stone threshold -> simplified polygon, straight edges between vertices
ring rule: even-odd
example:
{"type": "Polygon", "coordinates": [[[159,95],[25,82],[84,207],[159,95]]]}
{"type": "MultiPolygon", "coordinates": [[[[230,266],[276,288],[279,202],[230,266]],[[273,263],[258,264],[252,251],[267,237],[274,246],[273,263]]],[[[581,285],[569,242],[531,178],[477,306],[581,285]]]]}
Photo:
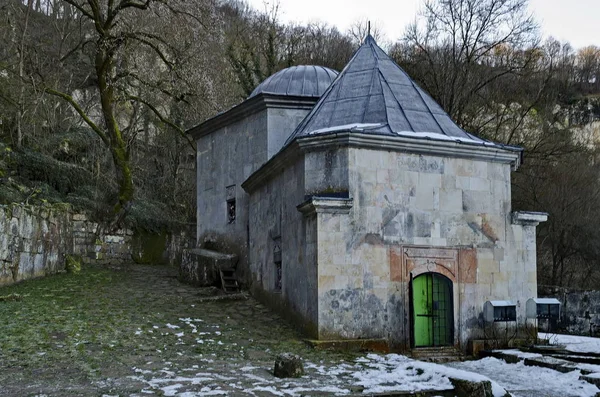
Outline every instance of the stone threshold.
{"type": "Polygon", "coordinates": [[[354,339],[332,340],[321,340],[305,339],[305,343],[317,350],[330,350],[352,352],[358,352],[367,351],[383,353],[389,353],[390,349],[387,340],[383,339],[354,339]]]}

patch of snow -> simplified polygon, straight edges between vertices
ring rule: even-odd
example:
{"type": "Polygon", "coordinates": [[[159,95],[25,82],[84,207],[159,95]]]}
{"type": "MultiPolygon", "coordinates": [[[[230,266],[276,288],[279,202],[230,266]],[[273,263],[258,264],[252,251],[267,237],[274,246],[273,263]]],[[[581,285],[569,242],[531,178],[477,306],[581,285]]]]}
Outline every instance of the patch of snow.
{"type": "Polygon", "coordinates": [[[596,374],[600,375],[600,365],[592,364],[579,363],[575,363],[575,365],[577,368],[593,372],[596,374]]]}
{"type": "Polygon", "coordinates": [[[533,300],[535,303],[544,304],[560,304],[560,302],[558,299],[554,298],[533,298],[533,300]]]}
{"type": "Polygon", "coordinates": [[[225,391],[216,389],[214,390],[209,389],[211,388],[205,387],[200,390],[201,394],[199,395],[203,396],[220,395],[224,395],[229,394],[225,391]]]}
{"type": "Polygon", "coordinates": [[[475,372],[489,377],[510,392],[521,393],[531,392],[548,397],[584,397],[593,396],[599,391],[597,387],[579,379],[580,371],[572,371],[568,373],[561,373],[551,369],[532,366],[525,366],[523,362],[515,364],[510,364],[495,358],[490,357],[479,360],[450,363],[445,365],[453,368],[475,372]]]}
{"type": "Polygon", "coordinates": [[[458,142],[467,143],[472,143],[489,146],[494,146],[496,145],[492,142],[481,141],[468,138],[449,136],[441,133],[427,132],[400,131],[399,132],[395,132],[397,135],[412,138],[437,140],[458,142]]]}
{"type": "Polygon", "coordinates": [[[278,391],[275,387],[271,386],[256,386],[255,388],[243,390],[246,392],[255,394],[251,392],[260,391],[267,392],[277,396],[283,396],[286,394],[285,393],[278,391]]]}
{"type": "Polygon", "coordinates": [[[266,379],[253,374],[246,374],[248,373],[242,375],[245,376],[245,377],[256,381],[265,383],[269,383],[270,382],[266,379]]]}
{"type": "Polygon", "coordinates": [[[175,336],[178,336],[176,337],[180,338],[184,336],[184,332],[179,332],[181,333],[176,333],[175,336]]]}
{"type": "Polygon", "coordinates": [[[172,385],[161,388],[165,396],[174,396],[177,394],[177,390],[182,387],[183,387],[183,385],[179,383],[172,385]]]}
{"type": "Polygon", "coordinates": [[[523,352],[519,350],[513,349],[509,349],[507,350],[495,350],[502,353],[516,356],[523,359],[528,358],[538,358],[543,357],[543,355],[538,353],[523,352]]]}
{"type": "Polygon", "coordinates": [[[180,327],[176,325],[173,325],[169,323],[167,323],[166,326],[167,328],[174,329],[179,329],[180,327]]]}
{"type": "Polygon", "coordinates": [[[583,352],[596,353],[600,354],[600,338],[580,336],[556,334],[544,333],[539,333],[538,336],[541,339],[549,339],[551,344],[557,344],[564,345],[567,350],[574,352],[583,352]]]}
{"type": "Polygon", "coordinates": [[[306,135],[315,135],[329,133],[333,132],[352,131],[361,131],[365,130],[378,128],[384,125],[384,123],[351,123],[353,124],[348,124],[319,129],[310,132],[306,135]]]}

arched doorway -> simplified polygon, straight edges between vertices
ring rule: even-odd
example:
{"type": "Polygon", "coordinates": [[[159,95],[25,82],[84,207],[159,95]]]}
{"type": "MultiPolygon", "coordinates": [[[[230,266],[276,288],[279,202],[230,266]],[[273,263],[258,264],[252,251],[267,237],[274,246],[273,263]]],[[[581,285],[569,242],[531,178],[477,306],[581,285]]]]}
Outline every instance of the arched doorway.
{"type": "Polygon", "coordinates": [[[412,298],[413,328],[413,343],[415,347],[447,346],[453,344],[453,332],[454,328],[453,309],[452,281],[443,275],[438,273],[424,273],[414,278],[411,284],[412,298]]]}

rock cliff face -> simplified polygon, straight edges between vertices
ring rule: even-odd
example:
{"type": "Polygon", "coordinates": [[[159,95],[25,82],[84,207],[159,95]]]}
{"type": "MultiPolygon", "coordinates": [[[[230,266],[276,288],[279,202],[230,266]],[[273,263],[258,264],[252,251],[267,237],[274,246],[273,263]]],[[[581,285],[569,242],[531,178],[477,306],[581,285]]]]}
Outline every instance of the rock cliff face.
{"type": "Polygon", "coordinates": [[[573,103],[563,109],[567,112],[569,124],[574,125],[585,125],[600,121],[600,96],[588,96],[571,102],[573,103]]]}
{"type": "Polygon", "coordinates": [[[564,115],[565,125],[574,129],[575,133],[574,137],[578,142],[587,145],[590,149],[600,147],[600,96],[588,96],[577,100],[568,106],[562,108],[558,111],[564,115]]]}

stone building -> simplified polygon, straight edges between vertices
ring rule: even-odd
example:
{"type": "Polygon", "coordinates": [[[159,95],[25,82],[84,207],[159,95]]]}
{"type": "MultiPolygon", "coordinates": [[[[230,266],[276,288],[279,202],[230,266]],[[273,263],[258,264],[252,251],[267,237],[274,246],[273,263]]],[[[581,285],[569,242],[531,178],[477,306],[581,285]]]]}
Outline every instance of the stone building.
{"type": "Polygon", "coordinates": [[[511,212],[510,173],[520,165],[523,150],[483,140],[464,131],[368,36],[341,73],[313,66],[286,69],[270,77],[243,103],[190,130],[198,145],[198,245],[237,252],[241,259],[238,270],[254,294],[295,321],[310,337],[320,339],[385,339],[395,349],[431,346],[456,346],[464,349],[471,339],[483,337],[481,324],[484,302],[502,300],[515,302],[518,322],[524,323],[526,299],[537,296],[535,226],[546,218],[544,214],[511,212]]]}

